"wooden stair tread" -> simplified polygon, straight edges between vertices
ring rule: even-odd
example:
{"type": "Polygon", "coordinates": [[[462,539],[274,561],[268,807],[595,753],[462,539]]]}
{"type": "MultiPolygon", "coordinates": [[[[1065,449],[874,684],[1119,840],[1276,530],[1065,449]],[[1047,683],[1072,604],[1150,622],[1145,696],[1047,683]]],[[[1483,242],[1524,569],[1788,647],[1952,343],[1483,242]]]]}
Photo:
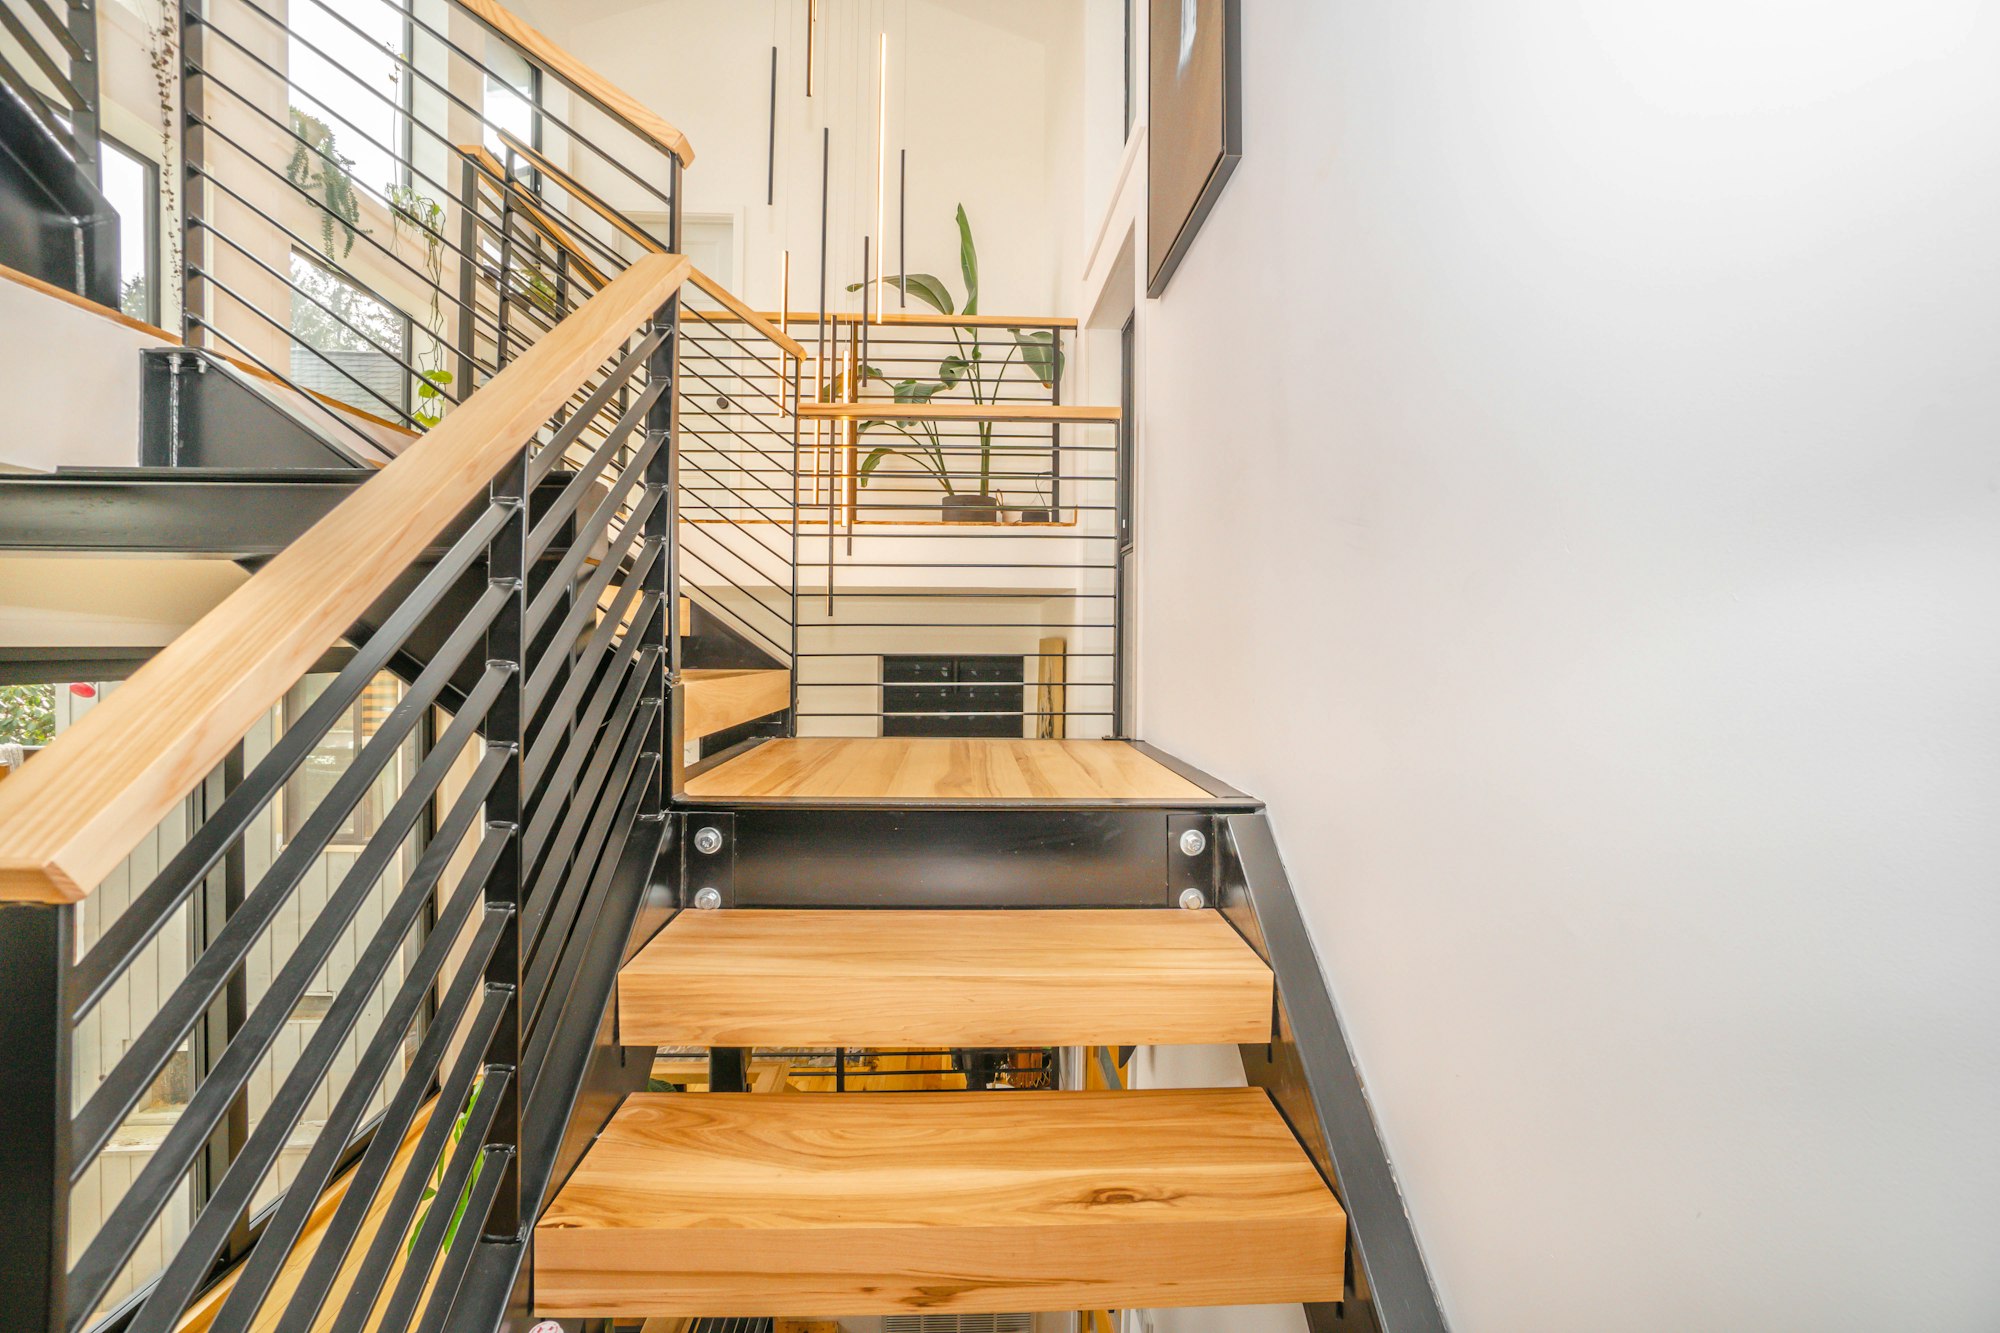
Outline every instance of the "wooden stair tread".
{"type": "Polygon", "coordinates": [[[770,741],[687,781],[686,795],[699,799],[958,801],[1167,801],[1206,803],[1213,799],[1209,793],[1126,742],[1106,740],[1044,740],[912,738],[791,738],[770,741]]]}
{"type": "Polygon", "coordinates": [[[627,1100],[536,1226],[536,1311],[551,1316],[879,1314],[1247,1304],[1339,1299],[1345,1216],[1262,1090],[1242,1088],[1121,1092],[637,1094],[627,1100]]]}
{"type": "Polygon", "coordinates": [[[767,669],[683,669],[681,676],[685,691],[685,736],[690,739],[705,737],[790,708],[790,671],[780,668],[767,669]]]}
{"type": "Polygon", "coordinates": [[[1172,910],[947,910],[731,910],[682,912],[623,967],[617,988],[622,1039],[629,1044],[753,1046],[919,1046],[1110,1045],[1267,1042],[1271,1037],[1273,978],[1267,966],[1217,912],[1172,910]]]}

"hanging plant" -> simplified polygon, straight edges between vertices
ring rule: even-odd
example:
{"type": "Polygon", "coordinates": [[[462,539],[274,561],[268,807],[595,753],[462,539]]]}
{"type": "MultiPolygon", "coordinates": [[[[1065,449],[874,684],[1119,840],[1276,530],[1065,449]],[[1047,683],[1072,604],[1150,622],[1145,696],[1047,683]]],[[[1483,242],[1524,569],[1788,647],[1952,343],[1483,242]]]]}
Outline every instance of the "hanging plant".
{"type": "Polygon", "coordinates": [[[163,229],[168,238],[170,290],[181,289],[184,264],[181,227],[178,223],[177,114],[180,65],[178,58],[178,0],[159,0],[158,20],[147,25],[148,62],[155,82],[161,143],[158,175],[163,229]]]}
{"type": "Polygon", "coordinates": [[[350,172],[354,162],[338,153],[333,129],[324,121],[294,106],[290,108],[291,129],[298,142],[286,170],[287,181],[318,198],[321,208],[322,245],[329,259],[340,260],[350,254],[360,229],[360,198],[350,172]],[[344,247],[335,254],[336,223],[344,234],[344,247]]]}
{"type": "Polygon", "coordinates": [[[425,430],[439,423],[450,401],[447,391],[454,381],[453,373],[445,369],[442,299],[444,271],[444,248],[443,229],[446,218],[445,205],[410,186],[394,186],[389,195],[392,223],[400,236],[407,226],[422,240],[425,248],[425,268],[430,288],[430,304],[427,321],[428,343],[416,356],[419,378],[416,391],[419,403],[411,418],[425,430]]]}

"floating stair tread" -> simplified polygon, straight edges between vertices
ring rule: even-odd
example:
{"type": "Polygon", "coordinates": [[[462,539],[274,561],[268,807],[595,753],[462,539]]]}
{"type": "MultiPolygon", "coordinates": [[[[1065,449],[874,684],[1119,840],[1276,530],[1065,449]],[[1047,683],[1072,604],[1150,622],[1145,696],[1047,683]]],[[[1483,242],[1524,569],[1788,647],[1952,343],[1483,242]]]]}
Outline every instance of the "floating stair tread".
{"type": "Polygon", "coordinates": [[[1272,1039],[1273,979],[1268,967],[1217,912],[1170,909],[1057,910],[734,910],[682,912],[625,966],[617,983],[621,1039],[629,1044],[767,1047],[1093,1045],[1256,1043],[1272,1039]]]}
{"type": "Polygon", "coordinates": [[[705,737],[790,708],[790,671],[780,669],[687,669],[680,673],[685,692],[685,734],[689,739],[705,737]]]}
{"type": "Polygon", "coordinates": [[[908,738],[796,738],[770,741],[688,780],[685,794],[700,800],[748,799],[934,801],[1183,801],[1202,804],[1215,799],[1207,791],[1123,741],[908,738]]]}
{"type": "Polygon", "coordinates": [[[627,1099],[538,1224],[534,1257],[537,1312],[556,1317],[851,1315],[1249,1304],[1339,1299],[1346,1218],[1262,1090],[1239,1088],[1121,1092],[638,1094],[627,1099]]]}

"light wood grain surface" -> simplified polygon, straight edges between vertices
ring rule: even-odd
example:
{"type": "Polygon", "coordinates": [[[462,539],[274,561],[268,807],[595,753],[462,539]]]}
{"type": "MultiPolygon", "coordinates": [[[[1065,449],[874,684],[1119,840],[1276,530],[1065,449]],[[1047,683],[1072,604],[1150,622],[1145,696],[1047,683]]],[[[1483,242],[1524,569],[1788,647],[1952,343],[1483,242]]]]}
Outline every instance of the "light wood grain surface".
{"type": "Polygon", "coordinates": [[[771,741],[687,781],[686,794],[704,799],[749,798],[937,800],[1208,800],[1210,794],[1121,741],[910,738],[796,738],[771,741]]]}
{"type": "Polygon", "coordinates": [[[240,736],[347,630],[451,521],[485,492],[488,482],[559,406],[680,285],[689,266],[681,257],[647,256],[527,351],[94,707],[0,790],[0,901],[73,901],[86,895],[225,756],[240,736]]]}
{"type": "Polygon", "coordinates": [[[685,690],[685,736],[690,739],[705,737],[790,707],[790,672],[783,669],[686,669],[681,676],[685,690]]]}
{"type": "MultiPolygon", "coordinates": [[[[870,312],[865,322],[893,326],[928,327],[991,327],[1032,329],[1041,328],[1074,329],[1079,325],[1076,317],[1058,316],[988,314],[969,315],[961,314],[947,315],[931,311],[913,309],[870,312]]],[[[819,311],[793,311],[783,314],[773,311],[764,313],[771,319],[782,319],[796,327],[816,324],[820,317],[819,311]]],[[[851,324],[864,322],[861,313],[852,311],[827,311],[826,320],[834,324],[851,324]]],[[[889,290],[893,300],[893,285],[889,290]]]]}
{"type": "Polygon", "coordinates": [[[867,399],[859,402],[803,402],[798,406],[801,419],[858,420],[896,420],[1094,424],[1117,423],[1122,414],[1118,407],[1072,405],[1020,402],[992,404],[966,403],[900,403],[867,399]]]}
{"type": "Polygon", "coordinates": [[[616,119],[680,160],[683,166],[693,165],[694,150],[684,134],[676,127],[582,63],[577,57],[493,0],[459,0],[464,8],[520,48],[530,59],[548,69],[616,119]]]}
{"type": "Polygon", "coordinates": [[[1330,1300],[1340,1297],[1345,1217],[1262,1090],[1242,1088],[1107,1093],[1033,1092],[794,1094],[639,1094],[628,1099],[537,1225],[536,1310],[550,1316],[691,1315],[822,1316],[1246,1304],[1330,1300]]]}
{"type": "Polygon", "coordinates": [[[699,1045],[786,1047],[889,1046],[935,1047],[1256,1043],[1272,1038],[1273,980],[1265,964],[1216,911],[1138,910],[763,910],[682,912],[625,966],[617,982],[621,1039],[649,1046],[699,1045]]]}

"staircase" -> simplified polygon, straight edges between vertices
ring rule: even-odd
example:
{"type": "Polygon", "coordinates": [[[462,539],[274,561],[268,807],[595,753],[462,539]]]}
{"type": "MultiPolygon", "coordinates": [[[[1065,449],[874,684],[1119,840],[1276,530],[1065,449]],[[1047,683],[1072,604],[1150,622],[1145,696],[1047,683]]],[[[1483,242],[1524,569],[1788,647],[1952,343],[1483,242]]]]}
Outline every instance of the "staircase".
{"type": "Polygon", "coordinates": [[[1444,1323],[1260,802],[1117,729],[1123,641],[1119,450],[1061,433],[1117,425],[1117,411],[1058,402],[1063,323],[987,316],[1036,366],[975,402],[906,401],[865,384],[895,325],[821,317],[818,353],[678,255],[686,138],[490,0],[454,0],[412,14],[412,78],[444,99],[490,74],[459,41],[469,24],[568,89],[562,162],[498,124],[417,124],[407,179],[446,193],[452,209],[330,244],[346,216],[232,147],[247,124],[331,163],[244,65],[286,20],[254,3],[192,13],[183,51],[189,253],[180,347],[150,353],[144,467],[0,481],[0,548],[229,556],[253,574],[0,787],[0,1060],[12,1077],[0,1114],[0,1310],[31,1333],[282,1333],[524,1330],[540,1317],[599,1333],[641,1322],[1018,1314],[1301,1302],[1314,1329],[1431,1333],[1444,1323]],[[355,284],[393,263],[419,278],[395,372],[329,393],[287,323],[286,258],[304,251],[315,270],[355,284]],[[100,1226],[71,1237],[75,1191],[177,1080],[182,1100],[100,1226]],[[1133,1047],[1234,1046],[1245,1086],[1131,1088],[1133,1047]],[[939,461],[977,457],[979,492],[947,506],[860,445],[864,429],[895,430],[939,461]],[[87,1087],[72,1065],[108,997],[143,982],[154,997],[87,1087]],[[914,705],[892,709],[885,659],[984,655],[1015,674],[909,679],[914,705]],[[667,208],[663,234],[639,226],[585,183],[611,168],[667,208]],[[1006,512],[985,486],[1011,469],[1047,492],[1006,512]],[[249,851],[278,810],[286,822],[267,865],[249,851]],[[350,750],[329,760],[321,740],[351,716],[350,750]],[[589,113],[639,146],[600,148],[589,113]],[[385,672],[394,703],[367,702],[385,672]]]}

